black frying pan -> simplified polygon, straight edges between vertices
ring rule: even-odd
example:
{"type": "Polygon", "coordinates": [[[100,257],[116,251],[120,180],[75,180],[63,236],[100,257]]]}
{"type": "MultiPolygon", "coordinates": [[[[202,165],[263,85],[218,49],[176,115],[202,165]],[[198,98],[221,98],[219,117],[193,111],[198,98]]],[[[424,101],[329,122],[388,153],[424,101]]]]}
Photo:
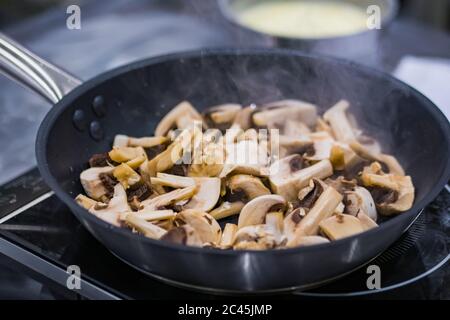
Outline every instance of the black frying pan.
{"type": "MultiPolygon", "coordinates": [[[[43,121],[37,137],[36,150],[38,165],[44,179],[89,231],[113,253],[134,267],[150,275],[175,283],[198,288],[232,292],[269,292],[307,287],[325,282],[349,272],[374,258],[396,240],[414,221],[426,205],[434,199],[450,177],[450,124],[442,113],[426,98],[412,88],[386,74],[345,61],[305,55],[298,52],[261,49],[257,50],[209,50],[175,54],[140,61],[108,72],[77,86],[78,81],[34,56],[6,39],[0,37],[0,54],[4,69],[21,81],[34,84],[34,89],[56,103],[43,121]],[[412,177],[416,188],[416,200],[412,209],[382,223],[380,227],[356,236],[322,245],[284,250],[255,251],[226,251],[188,247],[152,240],[113,226],[97,218],[75,203],[73,198],[83,191],[79,181],[79,173],[87,167],[87,161],[92,154],[109,150],[114,136],[119,133],[135,136],[151,135],[160,118],[181,100],[189,100],[199,109],[225,102],[261,103],[282,98],[297,98],[314,103],[326,109],[343,97],[352,103],[352,110],[363,128],[382,142],[386,150],[394,154],[412,177]]],[[[98,268],[109,268],[99,260],[98,268]]]]}

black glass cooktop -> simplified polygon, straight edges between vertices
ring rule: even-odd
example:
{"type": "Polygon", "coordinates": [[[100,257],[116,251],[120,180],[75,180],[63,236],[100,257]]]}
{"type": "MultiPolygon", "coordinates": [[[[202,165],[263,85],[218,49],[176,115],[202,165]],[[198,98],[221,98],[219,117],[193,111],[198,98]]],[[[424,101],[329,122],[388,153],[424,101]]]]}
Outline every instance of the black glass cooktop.
{"type": "MultiPolygon", "coordinates": [[[[54,282],[65,288],[68,275],[67,266],[76,265],[81,269],[81,289],[76,293],[84,298],[99,299],[215,299],[219,296],[177,288],[153,279],[135,270],[118,259],[89,234],[89,233],[43,183],[36,168],[0,188],[0,253],[8,257],[24,269],[41,276],[44,281],[54,282]],[[27,205],[31,199],[37,199],[27,205]]],[[[368,265],[379,265],[381,277],[381,289],[369,290],[367,286],[367,265],[340,279],[315,289],[302,292],[293,292],[275,297],[279,298],[298,299],[326,297],[395,298],[450,299],[450,224],[450,194],[448,190],[443,190],[437,199],[427,207],[409,230],[402,237],[399,241],[368,265]]]]}

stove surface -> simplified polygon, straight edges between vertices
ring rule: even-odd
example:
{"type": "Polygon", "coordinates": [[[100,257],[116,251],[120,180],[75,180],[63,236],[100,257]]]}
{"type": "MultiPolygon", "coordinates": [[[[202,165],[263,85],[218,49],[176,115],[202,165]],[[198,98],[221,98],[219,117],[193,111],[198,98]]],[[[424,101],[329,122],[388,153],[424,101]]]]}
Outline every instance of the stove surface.
{"type": "MultiPolygon", "coordinates": [[[[67,207],[54,196],[43,183],[36,169],[35,169],[0,188],[0,222],[0,233],[1,239],[0,252],[36,273],[40,274],[50,281],[64,286],[68,276],[66,272],[68,266],[77,265],[81,268],[82,288],[78,293],[86,298],[122,299],[214,299],[219,297],[174,287],[156,280],[137,271],[114,256],[102,245],[76,220],[67,207]],[[37,196],[37,200],[29,208],[17,209],[13,205],[19,206],[18,200],[26,201],[29,196],[37,196]]],[[[369,264],[379,266],[381,271],[381,290],[369,290],[366,283],[369,276],[365,266],[338,280],[315,289],[302,292],[298,291],[276,297],[284,298],[353,297],[371,298],[396,297],[426,299],[450,299],[449,277],[450,239],[450,193],[444,189],[439,197],[427,207],[409,230],[389,249],[369,264]]]]}

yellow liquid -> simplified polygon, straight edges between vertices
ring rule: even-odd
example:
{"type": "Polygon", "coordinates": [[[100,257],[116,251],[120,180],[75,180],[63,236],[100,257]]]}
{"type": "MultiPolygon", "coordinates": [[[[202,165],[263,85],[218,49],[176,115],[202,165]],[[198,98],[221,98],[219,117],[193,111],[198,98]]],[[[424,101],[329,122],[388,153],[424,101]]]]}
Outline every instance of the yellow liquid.
{"type": "Polygon", "coordinates": [[[267,1],[256,4],[249,7],[240,12],[238,18],[240,23],[256,31],[267,33],[272,35],[296,38],[324,38],[340,36],[352,34],[367,30],[367,22],[368,16],[363,8],[350,3],[335,1],[309,0],[311,1],[267,1]]]}

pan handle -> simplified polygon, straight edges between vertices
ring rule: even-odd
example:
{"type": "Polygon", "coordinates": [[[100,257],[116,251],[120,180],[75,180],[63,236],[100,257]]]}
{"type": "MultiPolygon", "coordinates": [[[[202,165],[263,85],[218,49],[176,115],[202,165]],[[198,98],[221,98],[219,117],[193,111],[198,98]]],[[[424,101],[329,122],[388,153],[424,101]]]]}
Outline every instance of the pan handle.
{"type": "Polygon", "coordinates": [[[39,57],[0,32],[0,72],[27,88],[31,89],[53,104],[57,103],[63,96],[83,82],[68,73],[53,65],[39,57]]]}

